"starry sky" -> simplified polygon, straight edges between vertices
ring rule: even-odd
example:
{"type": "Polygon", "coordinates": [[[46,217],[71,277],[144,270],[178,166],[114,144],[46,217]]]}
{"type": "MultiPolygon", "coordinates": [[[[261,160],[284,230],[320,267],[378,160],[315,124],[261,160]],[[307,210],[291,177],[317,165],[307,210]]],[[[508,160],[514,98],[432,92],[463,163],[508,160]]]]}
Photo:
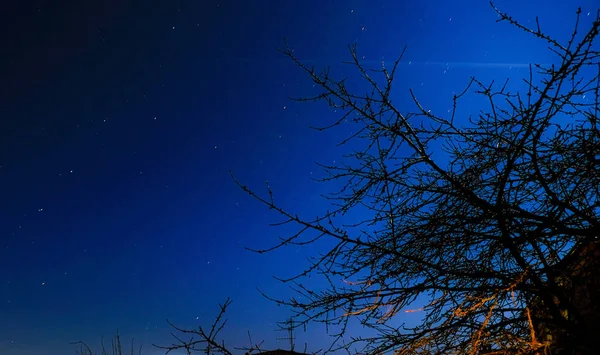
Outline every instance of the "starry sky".
{"type": "MultiPolygon", "coordinates": [[[[267,178],[279,203],[301,215],[312,217],[329,206],[319,197],[333,188],[313,181],[321,172],[314,162],[331,163],[344,151],[336,146],[344,130],[320,133],[308,127],[329,122],[337,116],[322,104],[300,104],[287,98],[316,93],[306,75],[278,51],[285,36],[301,60],[317,66],[333,65],[337,75],[352,74],[351,68],[337,65],[349,58],[347,45],[355,42],[365,63],[376,67],[382,59],[392,60],[408,46],[395,91],[401,108],[411,105],[407,89],[412,87],[426,105],[437,111],[449,109],[453,92],[462,89],[471,74],[485,80],[523,77],[529,63],[553,61],[545,46],[497,19],[487,1],[306,0],[302,1],[179,0],[163,1],[12,1],[2,5],[0,18],[0,354],[74,354],[73,341],[83,340],[96,347],[101,336],[108,337],[118,329],[125,340],[135,337],[148,354],[163,354],[149,344],[170,345],[168,319],[181,326],[208,325],[227,296],[233,299],[223,337],[231,346],[247,346],[247,330],[267,348],[288,347],[275,325],[291,313],[261,297],[256,288],[281,298],[292,294],[271,276],[290,276],[306,265],[305,258],[316,253],[316,247],[286,249],[266,255],[253,254],[243,247],[266,247],[291,228],[268,227],[280,219],[241,191],[229,176],[230,170],[246,184],[261,191],[267,178]]],[[[560,39],[569,37],[577,4],[573,1],[498,0],[496,6],[529,25],[539,15],[543,29],[560,39]]],[[[322,327],[315,326],[296,333],[298,346],[314,351],[329,344],[322,327]]],[[[579,0],[584,16],[596,11],[594,0],[579,0]]],[[[466,99],[465,113],[478,111],[477,99],[466,99]]]]}

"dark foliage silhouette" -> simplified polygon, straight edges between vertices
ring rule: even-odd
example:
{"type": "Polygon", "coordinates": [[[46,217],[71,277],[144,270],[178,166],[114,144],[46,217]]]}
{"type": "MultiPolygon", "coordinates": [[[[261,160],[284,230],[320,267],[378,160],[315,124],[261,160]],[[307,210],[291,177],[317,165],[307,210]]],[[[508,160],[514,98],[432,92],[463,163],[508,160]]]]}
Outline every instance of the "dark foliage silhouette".
{"type": "MultiPolygon", "coordinates": [[[[111,340],[110,347],[110,351],[106,348],[103,337],[101,340],[101,344],[100,355],[122,355],[126,354],[133,355],[142,355],[142,346],[139,346],[139,348],[135,347],[134,339],[132,339],[131,344],[129,351],[123,347],[120,336],[117,331],[111,340]]],[[[76,351],[76,355],[93,355],[98,353],[93,351],[91,347],[87,343],[82,341],[71,343],[80,347],[76,351]]]]}

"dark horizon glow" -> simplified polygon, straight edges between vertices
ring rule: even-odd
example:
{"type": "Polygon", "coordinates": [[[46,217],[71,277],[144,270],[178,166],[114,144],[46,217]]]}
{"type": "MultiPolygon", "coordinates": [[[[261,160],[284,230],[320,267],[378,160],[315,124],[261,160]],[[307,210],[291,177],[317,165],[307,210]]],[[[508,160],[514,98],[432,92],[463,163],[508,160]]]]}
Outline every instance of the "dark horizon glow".
{"type": "MultiPolygon", "coordinates": [[[[470,75],[485,81],[511,79],[517,89],[531,62],[549,63],[555,61],[545,44],[504,23],[496,23],[496,15],[486,1],[261,1],[108,1],[96,2],[15,2],[1,10],[0,105],[0,355],[75,354],[74,341],[86,341],[97,350],[101,335],[108,339],[117,329],[127,344],[132,337],[145,348],[143,354],[164,354],[150,344],[171,344],[166,318],[183,327],[209,326],[225,298],[233,298],[223,339],[232,347],[247,345],[247,331],[266,348],[288,348],[275,323],[286,320],[291,311],[263,299],[256,288],[282,298],[293,294],[271,276],[290,276],[300,271],[319,247],[289,248],[261,256],[243,249],[267,247],[294,227],[272,228],[267,225],[281,220],[234,185],[229,172],[254,189],[264,192],[264,180],[268,180],[279,202],[301,215],[314,216],[329,206],[320,196],[336,187],[311,181],[322,173],[314,162],[334,162],[344,150],[335,145],[352,127],[320,133],[307,127],[326,124],[337,116],[321,104],[301,104],[287,98],[316,94],[306,74],[278,52],[285,36],[300,58],[319,66],[331,65],[334,74],[351,74],[350,68],[338,63],[349,58],[348,45],[356,42],[366,64],[391,63],[407,45],[395,92],[401,110],[413,109],[408,88],[413,88],[424,105],[442,113],[450,107],[452,92],[462,90],[470,75]]],[[[571,34],[578,4],[584,20],[596,11],[597,2],[498,0],[495,6],[527,24],[539,15],[543,30],[563,41],[571,34]]],[[[314,351],[329,345],[323,326],[311,325],[306,332],[296,331],[296,348],[314,351]]],[[[464,101],[464,114],[482,109],[476,99],[464,101]]],[[[398,322],[418,322],[418,313],[404,313],[398,322]]],[[[362,90],[356,75],[349,82],[362,90]]],[[[353,335],[365,331],[353,325],[353,335]]]]}

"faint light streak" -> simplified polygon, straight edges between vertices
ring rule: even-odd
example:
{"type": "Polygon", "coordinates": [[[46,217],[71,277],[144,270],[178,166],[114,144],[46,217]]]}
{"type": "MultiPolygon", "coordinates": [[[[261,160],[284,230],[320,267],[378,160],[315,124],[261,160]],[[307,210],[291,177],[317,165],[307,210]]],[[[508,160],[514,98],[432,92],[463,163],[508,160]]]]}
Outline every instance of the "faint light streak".
{"type": "Polygon", "coordinates": [[[423,308],[419,308],[417,309],[411,309],[403,311],[406,313],[412,313],[419,312],[424,310],[423,308]]]}

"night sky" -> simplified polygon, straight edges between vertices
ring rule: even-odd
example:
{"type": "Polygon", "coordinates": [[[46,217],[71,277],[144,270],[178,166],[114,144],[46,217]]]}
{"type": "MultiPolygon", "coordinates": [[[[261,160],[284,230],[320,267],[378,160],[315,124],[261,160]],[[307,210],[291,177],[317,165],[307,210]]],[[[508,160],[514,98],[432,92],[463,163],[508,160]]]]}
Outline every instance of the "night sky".
{"type": "MultiPolygon", "coordinates": [[[[288,97],[318,94],[304,73],[277,51],[285,37],[300,59],[317,66],[333,65],[337,75],[352,73],[337,63],[350,58],[346,45],[357,42],[360,55],[369,66],[397,58],[405,44],[408,52],[398,74],[397,104],[402,110],[412,108],[407,88],[413,88],[425,104],[436,112],[449,109],[453,92],[462,90],[471,74],[485,80],[523,77],[529,63],[553,60],[544,45],[504,23],[496,23],[497,16],[486,1],[385,1],[210,1],[38,1],[3,2],[0,13],[0,355],[74,354],[73,341],[85,340],[96,348],[101,336],[109,337],[118,329],[125,341],[133,337],[144,346],[144,354],[163,354],[149,344],[170,345],[168,319],[181,326],[210,325],[220,303],[230,296],[233,300],[224,337],[231,346],[247,346],[247,330],[267,348],[289,347],[275,327],[291,313],[262,298],[256,287],[279,298],[293,294],[271,276],[290,276],[306,267],[305,257],[316,254],[318,247],[290,248],[259,256],[243,248],[269,246],[292,227],[276,229],[268,224],[281,220],[234,185],[229,173],[262,192],[267,178],[279,203],[303,216],[312,217],[329,206],[319,195],[335,188],[312,181],[322,173],[314,162],[333,163],[344,150],[336,147],[345,130],[320,133],[309,128],[338,117],[324,105],[291,102],[288,97]]],[[[569,36],[578,4],[584,18],[597,7],[596,1],[500,0],[495,5],[527,24],[539,15],[543,29],[563,40],[569,36]]],[[[296,332],[298,346],[314,351],[329,344],[322,326],[296,332]]],[[[478,112],[477,100],[465,100],[465,112],[478,112]]]]}

